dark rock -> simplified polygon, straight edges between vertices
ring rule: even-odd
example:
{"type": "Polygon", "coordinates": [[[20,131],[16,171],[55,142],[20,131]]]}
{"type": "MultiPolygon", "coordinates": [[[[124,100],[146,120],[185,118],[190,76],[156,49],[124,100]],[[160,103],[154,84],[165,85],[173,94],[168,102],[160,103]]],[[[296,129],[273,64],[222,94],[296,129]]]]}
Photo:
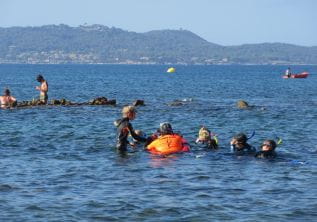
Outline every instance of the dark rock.
{"type": "Polygon", "coordinates": [[[242,109],[246,109],[250,107],[247,102],[243,100],[239,100],[236,105],[238,107],[236,108],[242,109]]]}
{"type": "Polygon", "coordinates": [[[183,102],[179,100],[176,100],[168,104],[170,106],[180,106],[184,105],[184,102],[183,102]]]}
{"type": "Polygon", "coordinates": [[[60,105],[62,103],[58,100],[52,100],[51,103],[53,105],[60,105]]]}
{"type": "Polygon", "coordinates": [[[144,105],[144,100],[136,100],[131,104],[134,106],[144,106],[145,104],[144,105]]]}
{"type": "Polygon", "coordinates": [[[96,98],[90,101],[89,104],[92,105],[106,105],[108,103],[108,99],[105,97],[99,97],[97,98],[96,98]]]}
{"type": "Polygon", "coordinates": [[[110,100],[108,100],[107,103],[107,105],[116,105],[116,100],[114,99],[110,100]]]}

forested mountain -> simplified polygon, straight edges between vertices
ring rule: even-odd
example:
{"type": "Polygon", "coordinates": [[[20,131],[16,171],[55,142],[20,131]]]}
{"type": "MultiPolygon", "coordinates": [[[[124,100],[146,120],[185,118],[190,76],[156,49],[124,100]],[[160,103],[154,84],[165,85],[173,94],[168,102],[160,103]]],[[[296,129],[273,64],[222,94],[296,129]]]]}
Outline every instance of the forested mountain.
{"type": "Polygon", "coordinates": [[[28,63],[32,64],[43,63],[55,64],[66,63],[107,63],[130,64],[317,64],[317,47],[306,47],[280,43],[249,44],[238,46],[223,46],[211,43],[191,32],[186,30],[162,30],[143,33],[130,32],[117,28],[110,28],[106,26],[99,25],[95,25],[72,27],[65,25],[48,25],[39,27],[20,27],[0,28],[0,63],[28,63]]]}

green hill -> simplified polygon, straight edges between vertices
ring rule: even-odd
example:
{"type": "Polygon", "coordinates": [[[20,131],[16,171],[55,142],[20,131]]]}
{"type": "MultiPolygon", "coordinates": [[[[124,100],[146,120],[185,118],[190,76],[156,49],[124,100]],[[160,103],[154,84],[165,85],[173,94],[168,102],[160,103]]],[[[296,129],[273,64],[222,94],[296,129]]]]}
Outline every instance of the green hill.
{"type": "Polygon", "coordinates": [[[39,27],[20,27],[0,28],[0,63],[26,63],[35,64],[42,63],[46,64],[81,63],[85,64],[90,63],[144,64],[317,64],[317,47],[306,47],[280,43],[249,44],[238,46],[223,46],[208,42],[192,32],[185,30],[160,30],[143,33],[130,32],[117,28],[110,28],[106,26],[96,25],[73,27],[65,25],[48,25],[39,27]]]}

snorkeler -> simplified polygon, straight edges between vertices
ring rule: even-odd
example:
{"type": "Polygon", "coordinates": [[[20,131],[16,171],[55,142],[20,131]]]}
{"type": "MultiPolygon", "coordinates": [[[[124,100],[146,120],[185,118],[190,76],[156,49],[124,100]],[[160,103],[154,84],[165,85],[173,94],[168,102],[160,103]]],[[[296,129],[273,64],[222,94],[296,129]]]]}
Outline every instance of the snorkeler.
{"type": "Polygon", "coordinates": [[[277,155],[275,151],[275,149],[277,145],[275,141],[273,140],[265,140],[261,146],[261,151],[260,151],[255,154],[255,157],[260,158],[275,158],[277,155]]]}
{"type": "Polygon", "coordinates": [[[247,137],[244,133],[240,133],[236,135],[235,135],[230,142],[231,147],[231,151],[239,155],[248,154],[254,154],[256,151],[256,149],[252,146],[247,143],[248,138],[247,137]]]}
{"type": "Polygon", "coordinates": [[[218,147],[217,137],[214,135],[213,137],[215,138],[211,138],[212,134],[206,127],[202,126],[200,129],[198,135],[199,133],[197,140],[196,138],[196,143],[205,144],[207,148],[213,149],[217,149],[218,147]]]}
{"type": "Polygon", "coordinates": [[[180,134],[174,133],[174,132],[170,123],[166,122],[160,124],[160,127],[157,132],[152,135],[145,144],[146,150],[153,154],[162,155],[167,155],[175,153],[189,152],[190,150],[190,146],[187,142],[180,134]]]}

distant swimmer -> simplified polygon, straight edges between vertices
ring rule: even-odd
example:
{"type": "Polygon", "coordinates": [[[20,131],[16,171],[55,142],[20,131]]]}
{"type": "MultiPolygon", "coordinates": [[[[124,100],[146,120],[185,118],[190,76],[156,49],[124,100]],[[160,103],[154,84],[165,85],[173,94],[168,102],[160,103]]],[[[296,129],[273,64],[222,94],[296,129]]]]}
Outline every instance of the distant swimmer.
{"type": "Polygon", "coordinates": [[[16,106],[17,102],[16,98],[12,96],[11,97],[11,93],[9,89],[7,87],[4,91],[4,93],[1,97],[0,95],[0,100],[1,108],[8,108],[16,106]]]}
{"type": "Polygon", "coordinates": [[[37,79],[37,81],[41,84],[40,86],[36,86],[36,90],[39,90],[40,92],[40,101],[44,103],[45,104],[47,104],[48,98],[48,82],[44,79],[42,75],[38,75],[36,79],[37,79]]]}

